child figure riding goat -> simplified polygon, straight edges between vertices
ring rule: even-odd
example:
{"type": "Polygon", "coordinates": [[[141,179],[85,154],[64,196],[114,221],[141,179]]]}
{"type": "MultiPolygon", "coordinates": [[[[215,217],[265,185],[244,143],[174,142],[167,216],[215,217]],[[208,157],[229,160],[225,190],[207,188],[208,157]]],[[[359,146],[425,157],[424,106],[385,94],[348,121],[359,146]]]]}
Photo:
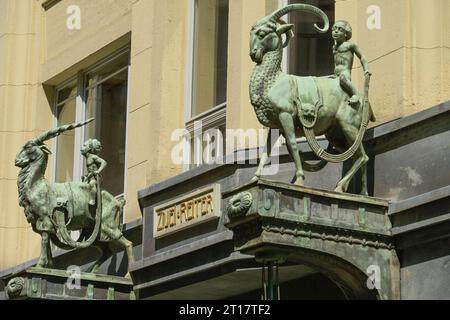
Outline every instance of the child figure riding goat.
{"type": "Polygon", "coordinates": [[[352,26],[346,21],[341,21],[336,22],[332,28],[332,36],[335,42],[333,48],[335,67],[335,74],[339,79],[341,87],[350,97],[349,104],[354,107],[360,102],[360,97],[357,90],[351,80],[351,70],[353,65],[354,55],[355,53],[360,60],[366,76],[371,76],[367,59],[359,46],[354,43],[349,41],[352,37],[352,26]]]}
{"type": "Polygon", "coordinates": [[[94,139],[90,139],[85,142],[81,150],[82,155],[86,158],[87,174],[82,178],[83,182],[88,183],[90,188],[90,193],[89,206],[95,206],[96,204],[97,192],[99,180],[99,176],[101,172],[106,168],[107,162],[98,156],[102,148],[100,141],[94,139]]]}

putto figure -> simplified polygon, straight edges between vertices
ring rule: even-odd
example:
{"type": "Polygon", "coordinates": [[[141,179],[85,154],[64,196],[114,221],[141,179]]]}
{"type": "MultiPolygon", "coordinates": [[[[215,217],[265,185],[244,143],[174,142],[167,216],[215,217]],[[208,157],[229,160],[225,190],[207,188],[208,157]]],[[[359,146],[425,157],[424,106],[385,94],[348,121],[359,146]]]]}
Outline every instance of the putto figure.
{"type": "Polygon", "coordinates": [[[86,158],[87,174],[83,176],[82,181],[88,183],[90,187],[90,196],[89,205],[94,206],[96,203],[97,192],[99,180],[98,177],[105,168],[108,163],[103,159],[98,156],[102,150],[102,146],[99,140],[94,139],[90,139],[83,144],[81,151],[82,155],[86,158]]]}
{"type": "Polygon", "coordinates": [[[359,46],[354,43],[349,41],[352,37],[352,26],[346,21],[341,20],[336,22],[332,28],[332,36],[335,42],[333,49],[335,65],[335,75],[339,78],[340,84],[344,91],[350,96],[349,103],[353,106],[357,105],[360,101],[361,97],[360,97],[356,88],[351,80],[351,72],[355,53],[360,60],[365,74],[365,75],[371,76],[367,59],[359,46]]]}

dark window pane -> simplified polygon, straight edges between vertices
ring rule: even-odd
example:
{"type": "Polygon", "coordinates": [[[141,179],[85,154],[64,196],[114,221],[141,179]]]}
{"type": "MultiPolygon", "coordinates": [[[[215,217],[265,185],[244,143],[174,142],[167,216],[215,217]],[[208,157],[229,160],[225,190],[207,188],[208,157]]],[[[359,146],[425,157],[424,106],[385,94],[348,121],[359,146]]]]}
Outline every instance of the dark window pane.
{"type": "Polygon", "coordinates": [[[218,17],[218,26],[217,49],[217,56],[216,63],[217,67],[216,74],[216,96],[215,105],[219,105],[226,102],[227,80],[227,69],[228,47],[228,0],[221,0],[218,4],[219,8],[218,17]]]}
{"type": "Polygon", "coordinates": [[[102,174],[102,188],[108,191],[115,196],[122,194],[124,190],[125,158],[127,102],[127,88],[128,70],[125,70],[88,91],[87,96],[87,117],[96,117],[94,125],[90,126],[86,132],[86,139],[95,138],[99,140],[102,144],[102,150],[100,157],[107,161],[108,165],[102,174]]]}
{"type": "Polygon", "coordinates": [[[87,87],[89,88],[95,85],[99,82],[107,78],[117,72],[121,69],[129,65],[129,52],[127,51],[122,54],[116,58],[112,61],[107,63],[100,66],[96,69],[88,74],[87,81],[87,87]]]}
{"type": "Polygon", "coordinates": [[[334,67],[333,48],[334,42],[331,35],[331,27],[335,20],[335,7],[334,0],[291,0],[290,3],[303,3],[313,5],[323,10],[330,20],[330,30],[324,34],[318,33],[314,28],[314,23],[318,23],[319,27],[324,25],[319,18],[312,14],[304,12],[294,12],[289,15],[290,23],[295,24],[294,31],[295,37],[290,41],[289,58],[289,73],[304,76],[312,75],[313,76],[322,76],[334,74],[334,67]]]}
{"type": "Polygon", "coordinates": [[[227,80],[228,26],[228,0],[197,0],[195,11],[194,59],[193,74],[193,88],[192,111],[191,117],[194,117],[209,110],[214,107],[226,102],[227,80]]]}

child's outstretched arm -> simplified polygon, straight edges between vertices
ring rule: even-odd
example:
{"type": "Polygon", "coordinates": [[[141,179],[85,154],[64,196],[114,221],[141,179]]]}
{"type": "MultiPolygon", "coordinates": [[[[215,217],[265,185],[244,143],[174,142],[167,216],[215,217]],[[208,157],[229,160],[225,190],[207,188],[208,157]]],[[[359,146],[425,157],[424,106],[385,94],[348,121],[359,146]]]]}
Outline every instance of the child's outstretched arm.
{"type": "Polygon", "coordinates": [[[361,49],[358,45],[354,44],[353,45],[353,50],[360,60],[364,70],[364,73],[367,74],[371,75],[371,74],[369,70],[369,66],[368,61],[366,57],[361,49]]]}

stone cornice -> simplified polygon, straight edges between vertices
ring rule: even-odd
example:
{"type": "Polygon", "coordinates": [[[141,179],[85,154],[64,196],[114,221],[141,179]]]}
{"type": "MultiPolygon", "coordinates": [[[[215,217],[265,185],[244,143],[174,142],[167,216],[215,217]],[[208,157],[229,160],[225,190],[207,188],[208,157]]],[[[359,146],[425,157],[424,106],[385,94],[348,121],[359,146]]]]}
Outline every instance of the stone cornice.
{"type": "Polygon", "coordinates": [[[384,249],[391,250],[395,248],[393,244],[389,241],[388,237],[382,237],[376,234],[364,233],[351,230],[331,230],[334,228],[327,228],[329,232],[319,232],[313,228],[308,229],[302,228],[306,225],[290,228],[281,226],[281,227],[265,225],[261,228],[264,232],[277,233],[281,235],[285,235],[297,237],[302,237],[310,239],[316,239],[324,241],[332,241],[338,243],[346,243],[352,245],[360,245],[364,247],[372,247],[378,249],[384,249]]]}

